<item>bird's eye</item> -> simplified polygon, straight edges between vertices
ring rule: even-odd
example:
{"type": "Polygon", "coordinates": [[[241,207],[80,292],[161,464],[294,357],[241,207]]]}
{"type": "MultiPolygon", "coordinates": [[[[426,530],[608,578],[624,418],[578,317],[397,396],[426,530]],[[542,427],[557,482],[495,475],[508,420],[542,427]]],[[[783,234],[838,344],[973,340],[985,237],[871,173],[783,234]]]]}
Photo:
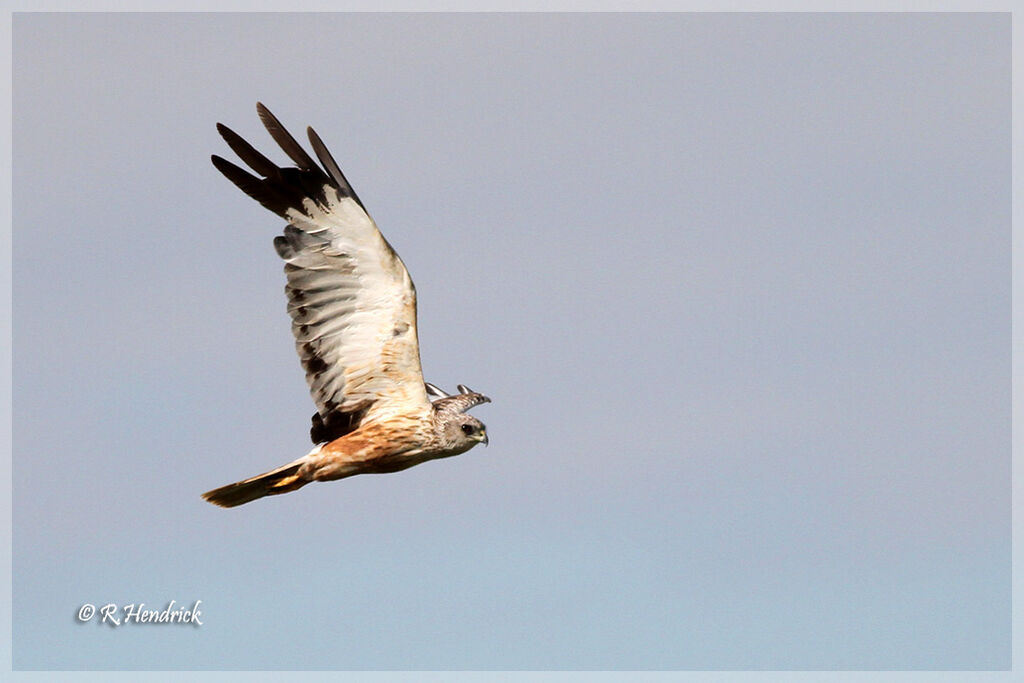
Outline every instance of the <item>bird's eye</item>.
{"type": "Polygon", "coordinates": [[[472,434],[474,430],[472,425],[468,424],[465,424],[461,425],[461,430],[462,430],[464,434],[468,435],[472,434]]]}

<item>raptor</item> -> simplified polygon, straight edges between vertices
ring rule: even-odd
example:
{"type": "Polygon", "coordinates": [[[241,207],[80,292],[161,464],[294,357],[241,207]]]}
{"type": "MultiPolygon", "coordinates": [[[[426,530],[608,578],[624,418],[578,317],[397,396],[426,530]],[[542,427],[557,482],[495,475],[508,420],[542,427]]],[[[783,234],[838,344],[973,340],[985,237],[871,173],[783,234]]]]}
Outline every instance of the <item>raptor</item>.
{"type": "Polygon", "coordinates": [[[258,118],[295,166],[280,167],[223,124],[216,125],[223,139],[252,172],[213,154],[213,165],[246,194],[287,221],[283,234],[274,238],[275,249],[285,263],[286,293],[296,346],[316,408],[310,434],[315,447],[304,456],[268,472],[206,492],[202,498],[220,507],[234,507],[266,496],[291,492],[313,481],[328,481],[361,474],[399,471],[430,460],[458,455],[488,440],[485,426],[466,411],[491,399],[462,385],[451,395],[423,380],[419,353],[415,287],[401,259],[385,239],[314,129],[306,129],[318,165],[263,104],[257,103],[258,118]]]}

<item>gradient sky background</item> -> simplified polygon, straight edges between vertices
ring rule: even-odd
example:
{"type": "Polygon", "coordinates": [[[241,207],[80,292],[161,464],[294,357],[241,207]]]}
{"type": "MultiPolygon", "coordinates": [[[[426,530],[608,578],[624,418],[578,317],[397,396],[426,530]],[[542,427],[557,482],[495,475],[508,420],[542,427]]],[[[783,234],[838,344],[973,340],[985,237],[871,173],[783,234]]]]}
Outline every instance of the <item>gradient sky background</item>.
{"type": "Polygon", "coordinates": [[[15,668],[202,669],[1001,669],[1010,663],[1010,15],[711,15],[19,15],[14,21],[14,664],[15,668]],[[201,492],[304,454],[312,406],[290,338],[280,263],[270,243],[282,223],[219,177],[207,156],[229,152],[213,128],[221,120],[281,161],[255,116],[255,100],[265,102],[295,134],[313,124],[416,280],[425,376],[446,388],[463,381],[495,399],[474,413],[487,423],[492,446],[394,475],[356,478],[226,511],[200,501],[201,492]],[[74,620],[83,602],[164,605],[203,600],[204,625],[109,628],[74,620]]]}

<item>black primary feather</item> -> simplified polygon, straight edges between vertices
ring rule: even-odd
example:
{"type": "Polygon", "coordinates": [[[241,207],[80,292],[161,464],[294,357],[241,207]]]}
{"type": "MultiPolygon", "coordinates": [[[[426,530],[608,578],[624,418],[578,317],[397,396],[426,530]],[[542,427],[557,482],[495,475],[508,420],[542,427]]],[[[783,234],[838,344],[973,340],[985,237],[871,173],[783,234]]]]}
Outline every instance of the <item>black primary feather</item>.
{"type": "Polygon", "coordinates": [[[314,161],[287,131],[273,114],[261,103],[257,103],[257,111],[260,118],[267,130],[282,149],[296,164],[301,170],[320,171],[314,161]]]}
{"type": "Polygon", "coordinates": [[[366,210],[362,203],[349,183],[338,165],[322,141],[312,127],[308,127],[307,132],[309,139],[314,151],[325,169],[335,182],[337,188],[341,192],[343,196],[347,196],[354,200],[365,212],[366,210]]]}

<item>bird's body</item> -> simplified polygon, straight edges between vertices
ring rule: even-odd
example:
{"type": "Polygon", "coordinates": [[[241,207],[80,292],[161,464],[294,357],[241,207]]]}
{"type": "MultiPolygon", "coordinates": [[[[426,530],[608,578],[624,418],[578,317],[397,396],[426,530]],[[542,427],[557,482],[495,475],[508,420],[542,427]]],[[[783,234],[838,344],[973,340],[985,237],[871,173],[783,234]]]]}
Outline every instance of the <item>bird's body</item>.
{"type": "Polygon", "coordinates": [[[428,461],[462,453],[487,439],[485,427],[465,411],[490,399],[459,384],[459,394],[450,396],[423,381],[416,328],[416,291],[406,268],[376,226],[314,130],[308,129],[310,141],[323,167],[317,165],[264,106],[258,105],[259,116],[273,137],[296,165],[292,168],[279,168],[227,127],[217,124],[227,143],[262,179],[214,155],[213,164],[241,189],[289,222],[273,243],[285,263],[288,303],[296,345],[317,410],[310,433],[316,447],[303,457],[267,473],[207,492],[204,499],[229,508],[264,496],[289,492],[313,481],[328,481],[360,474],[394,472],[428,461]]]}

